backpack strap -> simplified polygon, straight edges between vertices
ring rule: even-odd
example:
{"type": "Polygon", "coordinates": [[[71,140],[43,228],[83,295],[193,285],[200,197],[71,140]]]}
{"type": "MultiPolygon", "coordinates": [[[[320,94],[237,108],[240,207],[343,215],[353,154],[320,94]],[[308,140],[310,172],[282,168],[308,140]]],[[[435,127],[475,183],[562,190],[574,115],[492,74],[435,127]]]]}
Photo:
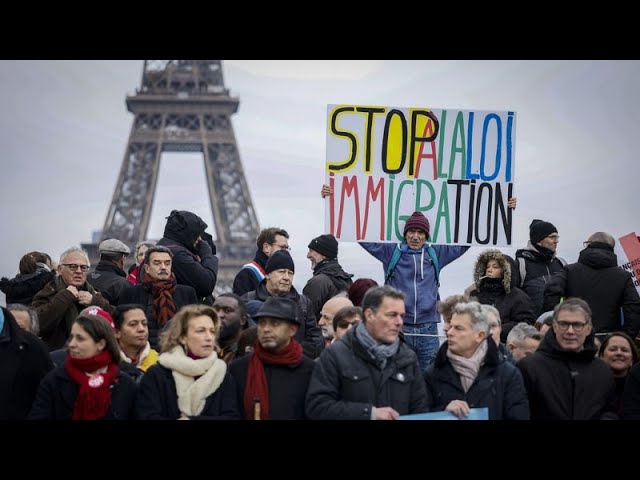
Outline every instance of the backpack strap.
{"type": "Polygon", "coordinates": [[[524,284],[526,275],[526,262],[524,258],[523,257],[519,257],[517,258],[518,262],[520,275],[520,283],[519,287],[522,288],[524,284]]]}
{"type": "Polygon", "coordinates": [[[563,267],[566,266],[567,266],[567,261],[560,257],[557,257],[556,255],[556,259],[560,262],[563,267]]]}
{"type": "Polygon", "coordinates": [[[403,252],[400,249],[400,244],[397,244],[397,246],[394,250],[393,254],[386,272],[385,277],[385,285],[392,275],[395,268],[403,252]]]}
{"type": "Polygon", "coordinates": [[[429,244],[425,248],[431,259],[434,267],[435,274],[435,278],[437,286],[440,287],[439,276],[440,267],[439,266],[439,261],[437,255],[433,246],[429,244]]]}
{"type": "MultiPolygon", "coordinates": [[[[394,251],[385,275],[385,285],[392,275],[395,268],[403,252],[400,248],[400,244],[399,243],[394,251]]],[[[429,244],[424,247],[432,262],[434,267],[436,283],[438,287],[440,286],[439,277],[440,268],[439,265],[439,261],[435,250],[432,245],[429,244]]]]}
{"type": "Polygon", "coordinates": [[[260,264],[255,261],[246,264],[242,266],[241,270],[246,269],[253,273],[259,283],[266,277],[266,273],[260,264]]]}

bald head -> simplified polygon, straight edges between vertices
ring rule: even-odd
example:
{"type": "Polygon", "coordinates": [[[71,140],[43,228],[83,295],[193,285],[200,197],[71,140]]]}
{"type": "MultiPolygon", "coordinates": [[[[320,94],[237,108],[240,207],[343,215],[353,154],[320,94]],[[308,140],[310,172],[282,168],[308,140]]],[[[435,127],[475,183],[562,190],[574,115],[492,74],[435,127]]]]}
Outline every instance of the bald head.
{"type": "Polygon", "coordinates": [[[334,334],[333,323],[333,318],[340,309],[346,306],[353,306],[353,304],[349,298],[345,296],[336,296],[326,301],[321,310],[318,325],[321,327],[323,336],[326,339],[333,338],[334,334]]]}

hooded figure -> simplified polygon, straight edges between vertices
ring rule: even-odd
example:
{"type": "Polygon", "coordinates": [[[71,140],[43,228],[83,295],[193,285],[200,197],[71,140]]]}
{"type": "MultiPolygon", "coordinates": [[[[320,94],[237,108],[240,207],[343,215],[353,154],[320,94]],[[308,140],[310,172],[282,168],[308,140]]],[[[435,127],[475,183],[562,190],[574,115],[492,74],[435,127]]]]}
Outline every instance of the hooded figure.
{"type": "Polygon", "coordinates": [[[474,277],[475,289],[468,294],[478,299],[478,303],[492,305],[499,311],[502,324],[501,342],[505,342],[509,332],[518,322],[524,322],[533,325],[536,319],[533,312],[533,305],[530,298],[520,289],[511,285],[511,264],[499,250],[490,249],[482,252],[479,256],[474,267],[474,277]]]}
{"type": "Polygon", "coordinates": [[[210,297],[216,284],[218,269],[218,260],[216,256],[216,249],[211,236],[204,231],[209,226],[197,215],[188,211],[173,210],[167,219],[163,237],[156,245],[168,247],[173,255],[172,270],[175,275],[178,284],[190,286],[194,288],[199,299],[210,297]]]}

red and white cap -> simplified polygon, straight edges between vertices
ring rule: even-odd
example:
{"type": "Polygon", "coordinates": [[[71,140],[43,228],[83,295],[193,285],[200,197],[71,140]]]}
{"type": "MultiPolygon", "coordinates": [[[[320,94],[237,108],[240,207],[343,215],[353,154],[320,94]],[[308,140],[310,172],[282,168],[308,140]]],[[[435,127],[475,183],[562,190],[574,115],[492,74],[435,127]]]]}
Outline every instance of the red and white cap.
{"type": "Polygon", "coordinates": [[[115,331],[115,324],[113,319],[111,315],[105,310],[97,306],[89,306],[82,310],[79,315],[82,316],[87,315],[100,316],[104,318],[111,326],[115,331]]]}

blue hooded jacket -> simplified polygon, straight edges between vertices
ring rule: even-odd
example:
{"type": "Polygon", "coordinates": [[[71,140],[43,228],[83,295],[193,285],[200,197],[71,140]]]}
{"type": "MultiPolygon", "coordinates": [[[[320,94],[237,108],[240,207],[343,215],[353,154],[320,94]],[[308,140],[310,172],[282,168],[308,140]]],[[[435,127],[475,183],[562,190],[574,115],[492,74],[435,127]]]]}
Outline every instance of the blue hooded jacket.
{"type": "MultiPolygon", "coordinates": [[[[410,325],[427,323],[440,322],[440,315],[436,307],[437,302],[440,298],[435,276],[435,268],[431,259],[424,247],[419,250],[411,249],[406,242],[402,242],[399,248],[403,252],[395,267],[394,272],[387,283],[405,294],[405,304],[406,314],[403,322],[410,325]]],[[[397,247],[398,243],[379,243],[359,242],[364,249],[383,263],[384,272],[386,273],[394,251],[397,247]]],[[[469,246],[432,245],[438,258],[440,269],[461,256],[468,250],[469,246]]]]}

